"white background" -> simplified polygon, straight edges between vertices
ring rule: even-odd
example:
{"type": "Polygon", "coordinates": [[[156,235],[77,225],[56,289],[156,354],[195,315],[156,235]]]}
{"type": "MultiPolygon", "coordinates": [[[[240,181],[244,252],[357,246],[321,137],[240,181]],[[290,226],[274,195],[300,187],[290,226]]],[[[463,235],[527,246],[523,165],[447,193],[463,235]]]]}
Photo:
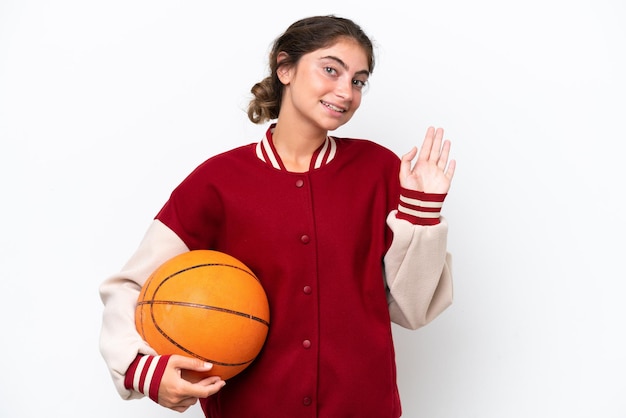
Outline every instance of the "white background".
{"type": "MultiPolygon", "coordinates": [[[[428,125],[444,126],[459,167],[443,212],[450,224],[449,247],[454,256],[455,304],[429,326],[413,332],[395,327],[400,385],[405,418],[626,417],[626,352],[623,254],[625,247],[623,143],[626,138],[626,4],[620,0],[437,1],[395,2],[230,2],[141,0],[82,1],[0,0],[0,178],[2,231],[0,235],[0,417],[171,417],[180,415],[145,400],[123,402],[116,393],[98,350],[101,307],[97,289],[101,281],[119,269],[136,247],[150,221],[176,184],[202,160],[220,151],[258,140],[266,126],[253,126],[244,115],[251,85],[266,75],[267,54],[274,38],[296,19],[310,15],[333,13],[355,19],[376,42],[378,60],[367,96],[352,122],[337,133],[373,139],[401,154],[420,142],[428,125]]],[[[199,407],[183,415],[201,417],[199,407]]]]}

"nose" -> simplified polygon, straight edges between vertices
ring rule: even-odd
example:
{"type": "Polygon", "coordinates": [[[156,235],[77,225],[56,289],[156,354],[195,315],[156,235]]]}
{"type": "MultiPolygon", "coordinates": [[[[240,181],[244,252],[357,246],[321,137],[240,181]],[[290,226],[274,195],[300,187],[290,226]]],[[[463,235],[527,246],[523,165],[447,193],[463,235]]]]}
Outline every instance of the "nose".
{"type": "Polygon", "coordinates": [[[351,77],[343,77],[337,82],[336,94],[340,97],[345,100],[352,100],[353,90],[353,83],[351,77]]]}

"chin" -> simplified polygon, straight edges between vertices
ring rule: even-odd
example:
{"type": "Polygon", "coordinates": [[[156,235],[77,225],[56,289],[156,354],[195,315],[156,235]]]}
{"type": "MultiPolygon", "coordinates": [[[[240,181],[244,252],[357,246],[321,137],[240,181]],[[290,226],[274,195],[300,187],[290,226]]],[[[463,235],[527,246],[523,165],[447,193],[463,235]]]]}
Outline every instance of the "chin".
{"type": "Polygon", "coordinates": [[[321,125],[328,131],[333,131],[341,127],[347,123],[348,123],[351,118],[347,118],[345,119],[329,121],[321,125]]]}

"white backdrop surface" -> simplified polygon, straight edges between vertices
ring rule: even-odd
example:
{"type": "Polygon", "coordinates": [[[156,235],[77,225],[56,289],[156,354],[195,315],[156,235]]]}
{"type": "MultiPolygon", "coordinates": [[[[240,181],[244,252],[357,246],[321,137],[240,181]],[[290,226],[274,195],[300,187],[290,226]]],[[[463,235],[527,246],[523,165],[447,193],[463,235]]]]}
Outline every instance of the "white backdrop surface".
{"type": "MultiPolygon", "coordinates": [[[[313,14],[336,14],[357,20],[376,42],[377,64],[368,94],[352,122],[335,134],[373,139],[401,154],[420,142],[428,125],[444,126],[459,167],[443,212],[450,224],[449,248],[454,257],[455,303],[433,323],[415,332],[394,327],[404,416],[412,418],[626,418],[626,351],[623,254],[625,227],[623,143],[626,139],[626,3],[618,0],[532,0],[521,2],[447,0],[435,2],[241,2],[114,0],[109,2],[21,0],[0,0],[0,181],[2,204],[0,307],[0,417],[166,417],[181,416],[145,400],[123,402],[116,393],[98,351],[101,305],[97,290],[100,282],[120,268],[136,247],[150,221],[176,184],[202,160],[220,151],[258,140],[266,127],[252,125],[244,115],[250,86],[265,76],[270,43],[291,21],[313,14]]],[[[182,416],[201,417],[199,407],[182,416]]]]}

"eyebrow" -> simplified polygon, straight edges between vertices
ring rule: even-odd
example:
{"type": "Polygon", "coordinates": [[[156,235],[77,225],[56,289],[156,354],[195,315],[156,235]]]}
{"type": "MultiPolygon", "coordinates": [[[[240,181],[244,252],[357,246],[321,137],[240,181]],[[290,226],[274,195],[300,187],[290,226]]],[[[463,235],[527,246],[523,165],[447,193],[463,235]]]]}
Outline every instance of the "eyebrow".
{"type": "MultiPolygon", "coordinates": [[[[336,62],[345,69],[350,70],[348,66],[344,61],[339,58],[335,56],[330,55],[328,56],[321,57],[321,59],[330,59],[336,62]]],[[[364,69],[356,72],[355,75],[361,75],[361,74],[365,75],[369,77],[370,73],[369,71],[364,69]]]]}

